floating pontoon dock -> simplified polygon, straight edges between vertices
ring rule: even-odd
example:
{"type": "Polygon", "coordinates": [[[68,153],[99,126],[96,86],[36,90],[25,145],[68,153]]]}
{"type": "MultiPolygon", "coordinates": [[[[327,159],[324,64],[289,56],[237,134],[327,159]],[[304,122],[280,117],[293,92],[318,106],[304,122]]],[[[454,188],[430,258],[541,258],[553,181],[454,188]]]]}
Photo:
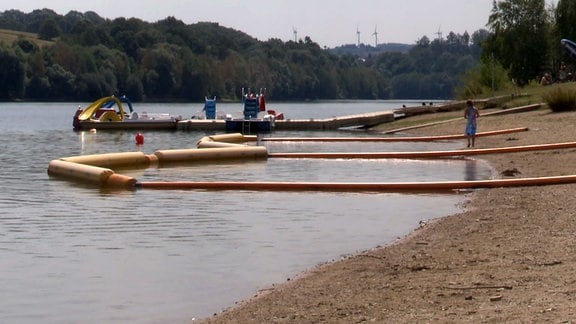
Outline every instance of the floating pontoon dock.
{"type": "MultiPolygon", "coordinates": [[[[394,114],[391,110],[378,112],[352,115],[321,119],[292,119],[278,120],[274,121],[274,130],[329,130],[334,130],[342,128],[357,127],[369,128],[384,123],[394,121],[394,114]]],[[[182,120],[177,123],[177,130],[196,131],[226,131],[226,121],[217,119],[191,119],[187,120],[182,120]]],[[[250,122],[248,119],[246,122],[250,122]]]]}

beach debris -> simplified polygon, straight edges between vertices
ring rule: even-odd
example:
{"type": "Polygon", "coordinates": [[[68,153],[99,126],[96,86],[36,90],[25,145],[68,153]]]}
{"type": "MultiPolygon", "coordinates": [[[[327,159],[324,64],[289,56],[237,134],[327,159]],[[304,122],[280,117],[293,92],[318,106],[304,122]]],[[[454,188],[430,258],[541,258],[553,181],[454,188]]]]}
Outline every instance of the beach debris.
{"type": "Polygon", "coordinates": [[[469,290],[476,289],[495,289],[502,290],[507,289],[509,290],[514,288],[510,285],[477,285],[475,286],[468,286],[448,287],[443,287],[446,289],[469,290]]]}
{"type": "Polygon", "coordinates": [[[408,267],[410,270],[414,272],[428,270],[431,268],[425,265],[415,265],[413,266],[408,267]]]}
{"type": "Polygon", "coordinates": [[[516,168],[511,168],[513,169],[507,169],[501,172],[502,177],[503,176],[507,176],[512,177],[522,173],[516,168]]]}
{"type": "Polygon", "coordinates": [[[502,300],[502,296],[500,295],[494,295],[496,296],[491,296],[490,299],[490,301],[498,301],[502,300]]]}
{"type": "Polygon", "coordinates": [[[540,264],[540,265],[545,266],[551,266],[558,265],[562,264],[562,261],[560,260],[550,260],[552,261],[547,261],[540,264]]]}

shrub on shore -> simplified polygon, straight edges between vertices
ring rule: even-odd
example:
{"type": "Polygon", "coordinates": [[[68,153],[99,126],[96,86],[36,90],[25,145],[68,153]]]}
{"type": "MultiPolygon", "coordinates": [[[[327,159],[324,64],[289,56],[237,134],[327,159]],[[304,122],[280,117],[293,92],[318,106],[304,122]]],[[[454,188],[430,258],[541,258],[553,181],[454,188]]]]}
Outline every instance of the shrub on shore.
{"type": "Polygon", "coordinates": [[[574,91],[573,87],[565,87],[561,85],[555,85],[549,90],[542,94],[543,100],[547,103],[551,110],[555,112],[576,111],[576,91],[574,91]]]}

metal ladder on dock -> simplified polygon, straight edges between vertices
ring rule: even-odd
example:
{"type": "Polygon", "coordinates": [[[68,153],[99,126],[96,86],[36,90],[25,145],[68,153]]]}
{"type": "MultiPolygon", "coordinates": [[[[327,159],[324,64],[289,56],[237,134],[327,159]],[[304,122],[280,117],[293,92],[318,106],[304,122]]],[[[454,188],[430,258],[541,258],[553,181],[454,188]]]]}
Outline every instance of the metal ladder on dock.
{"type": "Polygon", "coordinates": [[[243,120],[242,125],[242,134],[251,134],[251,124],[250,120],[243,120]]]}

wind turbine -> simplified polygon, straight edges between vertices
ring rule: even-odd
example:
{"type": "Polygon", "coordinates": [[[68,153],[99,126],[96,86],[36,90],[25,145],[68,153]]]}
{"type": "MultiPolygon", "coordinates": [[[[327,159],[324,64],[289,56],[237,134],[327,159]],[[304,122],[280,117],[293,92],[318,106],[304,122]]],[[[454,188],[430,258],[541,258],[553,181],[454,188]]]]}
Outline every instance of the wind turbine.
{"type": "Polygon", "coordinates": [[[357,36],[357,47],[360,47],[360,32],[358,26],[357,27],[357,32],[356,30],[357,36]]]}
{"type": "Polygon", "coordinates": [[[295,42],[297,42],[297,31],[293,26],[294,41],[295,42]]]}
{"type": "Polygon", "coordinates": [[[440,25],[438,30],[439,31],[435,33],[438,37],[439,43],[442,43],[442,34],[443,36],[441,29],[441,25],[440,25]]]}
{"type": "Polygon", "coordinates": [[[377,48],[378,44],[378,39],[377,24],[375,27],[374,33],[371,35],[375,36],[375,48],[377,48]]]}

